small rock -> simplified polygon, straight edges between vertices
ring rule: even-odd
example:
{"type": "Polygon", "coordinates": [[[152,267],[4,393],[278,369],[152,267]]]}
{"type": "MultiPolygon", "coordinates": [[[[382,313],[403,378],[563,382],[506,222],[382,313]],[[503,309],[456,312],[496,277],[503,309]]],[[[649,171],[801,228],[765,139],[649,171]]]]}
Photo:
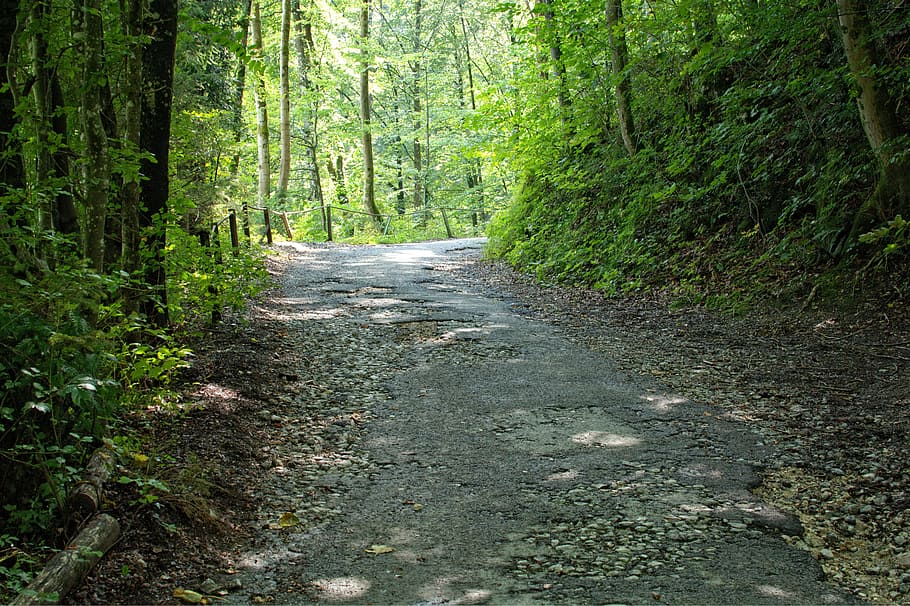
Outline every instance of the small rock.
{"type": "Polygon", "coordinates": [[[910,569],[910,552],[903,552],[903,553],[896,555],[894,561],[896,566],[906,569],[910,569]]]}
{"type": "Polygon", "coordinates": [[[199,589],[200,593],[207,594],[215,594],[219,590],[220,586],[212,578],[207,578],[200,584],[199,589]]]}

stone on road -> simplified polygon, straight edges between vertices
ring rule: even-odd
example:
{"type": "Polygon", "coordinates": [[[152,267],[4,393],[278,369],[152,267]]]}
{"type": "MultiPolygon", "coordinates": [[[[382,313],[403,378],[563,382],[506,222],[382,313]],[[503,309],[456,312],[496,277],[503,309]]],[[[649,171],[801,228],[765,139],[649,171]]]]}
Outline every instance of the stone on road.
{"type": "Polygon", "coordinates": [[[406,245],[363,247],[287,244],[293,260],[280,297],[289,328],[325,322],[354,341],[318,345],[351,349],[349,365],[364,365],[363,379],[375,394],[344,405],[361,407],[370,420],[361,426],[353,448],[362,464],[326,470],[336,497],[322,521],[276,531],[240,556],[243,591],[228,600],[345,604],[579,604],[583,603],[812,604],[853,602],[849,595],[825,582],[812,556],[788,545],[780,536],[800,533],[799,523],[759,501],[749,490],[757,485],[756,469],[774,453],[743,425],[719,419],[710,407],[616,371],[615,362],[569,341],[556,327],[525,317],[503,297],[447,270],[480,254],[481,239],[406,245]]]}

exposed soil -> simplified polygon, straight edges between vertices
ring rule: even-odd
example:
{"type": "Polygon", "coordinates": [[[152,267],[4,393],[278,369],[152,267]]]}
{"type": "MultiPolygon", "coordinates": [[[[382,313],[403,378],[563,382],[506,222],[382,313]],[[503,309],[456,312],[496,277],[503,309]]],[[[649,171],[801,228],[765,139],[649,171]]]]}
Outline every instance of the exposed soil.
{"type": "MultiPolygon", "coordinates": [[[[612,359],[626,373],[654,378],[682,397],[711,407],[711,414],[748,425],[782,453],[764,471],[760,497],[799,517],[806,532],[801,537],[795,529],[786,539],[813,554],[831,580],[861,598],[884,603],[910,600],[910,451],[910,325],[906,308],[875,309],[848,316],[808,310],[796,314],[759,309],[743,317],[722,316],[700,308],[674,309],[669,301],[653,298],[607,299],[591,291],[540,286],[502,266],[462,256],[434,268],[438,274],[480,285],[510,302],[513,310],[556,326],[573,340],[612,359]]],[[[291,328],[288,305],[276,302],[277,290],[243,316],[230,319],[196,345],[192,368],[186,373],[180,413],[162,410],[136,417],[135,422],[149,437],[141,464],[171,487],[151,506],[132,503],[141,496],[135,485],[111,486],[109,509],[123,524],[124,537],[84,585],[69,598],[73,603],[174,603],[173,590],[184,588],[215,596],[237,590],[239,546],[262,540],[262,529],[278,532],[301,522],[291,517],[276,519],[274,511],[302,511],[313,520],[332,517],[334,499],[345,490],[344,478],[330,470],[367,468],[354,447],[387,376],[370,362],[382,336],[367,326],[354,335],[348,327],[297,316],[291,328]],[[264,479],[265,475],[285,477],[284,468],[305,479],[289,485],[264,479]]],[[[397,341],[414,341],[425,328],[434,339],[435,327],[411,323],[398,329],[397,341]]],[[[285,255],[271,261],[278,281],[293,279],[285,255]]],[[[263,591],[251,600],[269,602],[275,597],[263,591]]],[[[344,310],[325,311],[321,321],[344,310]]]]}

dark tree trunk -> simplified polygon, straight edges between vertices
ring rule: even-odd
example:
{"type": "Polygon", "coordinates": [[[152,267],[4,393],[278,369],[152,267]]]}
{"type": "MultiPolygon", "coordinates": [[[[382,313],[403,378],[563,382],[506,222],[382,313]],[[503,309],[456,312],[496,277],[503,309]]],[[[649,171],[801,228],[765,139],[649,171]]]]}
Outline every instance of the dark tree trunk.
{"type": "Polygon", "coordinates": [[[20,145],[12,133],[17,123],[14,111],[16,102],[14,92],[15,83],[8,81],[8,67],[7,63],[16,33],[19,4],[18,0],[0,0],[0,196],[5,196],[13,191],[25,188],[25,174],[20,145]]]}
{"type": "MultiPolygon", "coordinates": [[[[54,201],[54,205],[52,209],[54,230],[64,234],[75,234],[79,232],[78,216],[69,179],[70,175],[70,159],[66,147],[62,145],[53,151],[51,158],[53,173],[66,183],[60,187],[54,201]]],[[[66,115],[63,111],[55,111],[64,107],[63,94],[58,77],[55,73],[50,80],[51,103],[55,110],[51,124],[53,132],[60,140],[65,142],[69,132],[66,115]]]]}
{"type": "Polygon", "coordinates": [[[876,69],[881,63],[874,42],[874,32],[867,13],[879,3],[856,0],[838,0],[839,17],[846,57],[858,90],[857,101],[861,120],[868,141],[879,164],[879,181],[875,192],[857,214],[853,227],[853,236],[870,227],[877,221],[890,220],[899,214],[910,215],[910,156],[907,152],[905,138],[908,133],[903,129],[896,104],[890,93],[887,83],[878,77],[876,69]]]}
{"type": "MultiPolygon", "coordinates": [[[[230,174],[232,179],[236,177],[239,170],[240,156],[240,146],[245,134],[243,115],[243,102],[246,79],[246,61],[242,56],[238,61],[237,71],[235,83],[232,113],[232,127],[234,134],[235,150],[230,165],[230,174]]],[[[241,44],[244,53],[248,50],[249,42],[250,21],[252,6],[252,0],[245,0],[243,14],[240,20],[240,27],[243,33],[241,44]]],[[[249,205],[245,196],[241,204],[241,221],[244,234],[249,242],[251,236],[250,225],[249,205]]]]}
{"type": "MultiPolygon", "coordinates": [[[[121,12],[122,28],[129,41],[131,52],[124,58],[124,66],[127,76],[124,83],[123,144],[127,150],[134,151],[140,149],[141,114],[143,93],[142,64],[143,49],[140,40],[143,23],[143,0],[121,0],[121,12]]],[[[140,255],[141,241],[140,219],[141,187],[138,173],[132,176],[124,175],[120,194],[121,208],[121,261],[123,269],[131,275],[137,275],[141,269],[140,255]]],[[[124,291],[124,311],[129,314],[139,310],[140,299],[135,288],[129,288],[124,291]]]]}
{"type": "Polygon", "coordinates": [[[141,303],[140,309],[154,326],[165,326],[168,320],[164,258],[166,239],[165,225],[169,191],[168,168],[170,129],[175,54],[177,31],[177,0],[150,0],[144,28],[150,39],[144,50],[142,63],[143,83],[140,146],[142,152],[151,156],[142,158],[141,171],[147,180],[143,183],[141,197],[142,202],[139,218],[140,226],[145,231],[147,260],[144,269],[145,280],[151,291],[151,297],[141,303]]]}
{"type": "Polygon", "coordinates": [[[105,129],[102,113],[103,101],[102,89],[104,85],[103,34],[102,3],[98,0],[83,0],[77,11],[76,18],[77,22],[76,29],[81,35],[81,52],[84,58],[82,77],[82,96],[80,104],[80,116],[85,153],[82,159],[85,205],[84,246],[85,256],[99,273],[105,267],[105,240],[109,193],[111,188],[111,172],[108,133],[105,129]]]}

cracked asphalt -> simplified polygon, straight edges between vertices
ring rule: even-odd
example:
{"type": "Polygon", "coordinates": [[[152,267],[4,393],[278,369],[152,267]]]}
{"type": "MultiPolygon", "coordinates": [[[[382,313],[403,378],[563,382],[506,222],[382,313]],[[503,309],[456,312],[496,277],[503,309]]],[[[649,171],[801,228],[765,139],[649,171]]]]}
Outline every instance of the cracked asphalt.
{"type": "MultiPolygon", "coordinates": [[[[455,275],[451,269],[481,254],[482,239],[366,247],[286,244],[290,264],[270,313],[287,319],[288,332],[313,331],[311,347],[332,353],[351,391],[336,390],[330,399],[345,441],[331,460],[321,446],[304,457],[300,442],[289,438],[275,452],[276,463],[263,472],[263,496],[302,492],[301,485],[318,485],[327,493],[315,518],[301,498],[297,515],[302,522],[277,529],[265,522],[281,512],[266,511],[247,548],[236,554],[238,581],[227,602],[374,604],[855,604],[855,598],[826,582],[812,555],[788,545],[782,537],[801,533],[798,522],[752,495],[760,468],[776,453],[745,426],[719,418],[711,408],[617,370],[617,362],[570,341],[557,327],[528,317],[503,294],[455,275]],[[345,339],[320,338],[320,334],[345,335],[345,339]]],[[[289,396],[277,413],[280,426],[300,407],[330,405],[289,396]]]]}

